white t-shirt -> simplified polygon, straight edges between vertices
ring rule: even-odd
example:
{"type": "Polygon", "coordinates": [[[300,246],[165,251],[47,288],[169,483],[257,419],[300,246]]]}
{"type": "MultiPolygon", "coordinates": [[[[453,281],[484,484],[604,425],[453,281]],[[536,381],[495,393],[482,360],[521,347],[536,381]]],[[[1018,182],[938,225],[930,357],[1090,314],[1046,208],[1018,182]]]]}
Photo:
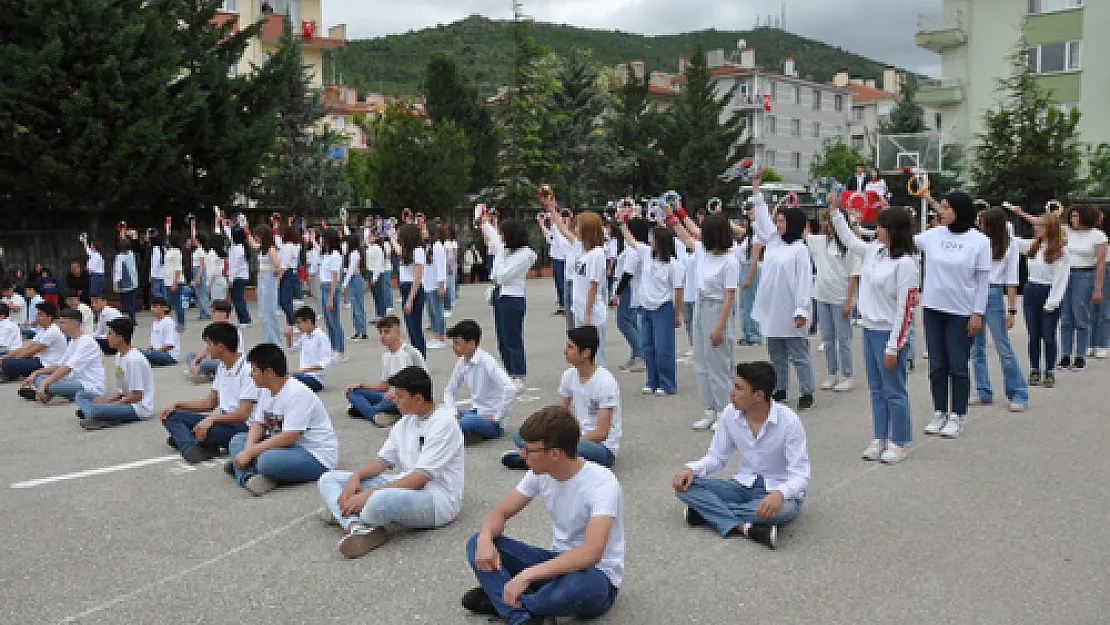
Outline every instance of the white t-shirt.
{"type": "Polygon", "coordinates": [[[739,288],[740,281],[739,270],[739,263],[735,255],[727,252],[719,255],[708,252],[701,243],[697,242],[695,248],[697,285],[698,297],[718,301],[724,300],[726,290],[739,288]]]}
{"type": "Polygon", "coordinates": [[[1097,260],[1097,253],[1096,249],[1098,245],[1107,243],[1107,237],[1103,231],[1098,228],[1091,228],[1087,230],[1076,230],[1065,226],[1065,232],[1067,236],[1066,253],[1070,269],[1085,268],[1094,268],[1097,260]]]}
{"type": "Polygon", "coordinates": [[[82,385],[84,390],[98,395],[106,394],[105,372],[103,366],[102,352],[99,345],[93,337],[87,334],[83,334],[70,341],[60,364],[71,369],[68,377],[82,385]]]}
{"type": "Polygon", "coordinates": [[[206,255],[205,260],[205,266],[206,278],[211,285],[218,277],[223,277],[224,271],[224,259],[219,256],[215,250],[209,250],[206,255]]]}
{"type": "Polygon", "coordinates": [[[29,322],[27,306],[25,298],[21,295],[13,290],[12,296],[8,298],[4,298],[3,302],[9,304],[10,309],[9,319],[18,325],[25,325],[29,322]]]}
{"type": "Polygon", "coordinates": [[[159,280],[163,279],[163,249],[159,246],[152,246],[151,251],[151,260],[149,276],[152,280],[155,279],[159,280]]]}
{"type": "Polygon", "coordinates": [[[307,375],[324,384],[327,370],[331,360],[331,348],[329,340],[324,331],[317,327],[311,333],[302,335],[290,348],[289,352],[300,352],[300,368],[304,369],[313,366],[320,366],[323,370],[307,372],[307,375]]]}
{"type": "Polygon", "coordinates": [[[89,306],[83,302],[79,302],[77,309],[82,314],[82,320],[80,326],[82,332],[90,335],[94,334],[96,327],[96,318],[95,314],[89,306]]]}
{"type": "Polygon", "coordinates": [[[1019,263],[1020,249],[1017,240],[1011,236],[1009,245],[1002,259],[998,260],[993,260],[993,249],[992,252],[991,267],[989,277],[989,284],[994,285],[1000,285],[1017,286],[1019,283],[1019,263]]]}
{"type": "Polygon", "coordinates": [[[914,236],[914,241],[918,248],[925,256],[925,279],[922,303],[924,307],[955,315],[968,316],[976,312],[984,314],[991,259],[990,240],[978,230],[969,230],[963,234],[952,234],[946,226],[938,226],[914,236]]]}
{"type": "Polygon", "coordinates": [[[171,286],[170,281],[174,281],[176,275],[175,285],[184,283],[183,259],[181,249],[171,247],[165,251],[163,271],[163,279],[167,282],[166,287],[171,286]]]}
{"type": "MultiPolygon", "coordinates": [[[[399,283],[412,283],[414,280],[415,265],[419,265],[423,266],[427,264],[425,250],[419,247],[413,250],[413,263],[407,265],[403,263],[399,265],[398,278],[399,283]]],[[[423,269],[426,273],[427,268],[423,269]]]]}
{"type": "Polygon", "coordinates": [[[122,316],[122,313],[116,308],[109,306],[105,306],[96,318],[93,335],[99,338],[106,338],[107,334],[107,324],[111,321],[122,316]]]}
{"type": "Polygon", "coordinates": [[[572,302],[575,320],[586,320],[586,307],[589,288],[590,283],[598,283],[597,292],[588,319],[588,325],[603,326],[606,322],[607,304],[606,300],[607,284],[605,255],[603,247],[597,247],[579,256],[574,261],[572,283],[573,287],[572,302]]]}
{"type": "Polygon", "coordinates": [[[191,262],[194,272],[194,281],[203,272],[206,265],[207,252],[203,247],[197,246],[193,251],[191,255],[191,262]]]}
{"type": "Polygon", "coordinates": [[[562,553],[581,545],[584,541],[586,528],[590,519],[596,516],[606,516],[614,519],[601,559],[595,566],[605,574],[614,587],[619,587],[623,578],[625,545],[623,522],[623,499],[621,486],[614,475],[609,469],[585,460],[584,465],[572,478],[562,482],[548,475],[536,475],[530,469],[517,486],[518,492],[530,499],[540,496],[553,521],[552,551],[562,553]]]}
{"type": "Polygon", "coordinates": [[[49,366],[59,364],[62,360],[66,352],[68,344],[68,340],[57,325],[52,323],[50,326],[44,329],[39,329],[34,336],[33,341],[40,344],[44,345],[45,349],[41,350],[36,355],[40,361],[45,366],[49,366]]]}
{"type": "Polygon", "coordinates": [[[9,318],[0,320],[0,349],[11,351],[20,348],[23,342],[21,331],[17,324],[9,318]]]}
{"type": "Polygon", "coordinates": [[[641,275],[642,306],[648,310],[657,310],[665,303],[674,301],[675,289],[682,288],[685,274],[685,263],[676,258],[663,262],[653,257],[643,261],[641,275]]]}
{"type": "Polygon", "coordinates": [[[87,269],[90,274],[98,274],[103,275],[105,271],[105,263],[102,255],[98,251],[91,249],[87,249],[87,269]]]}
{"type": "Polygon", "coordinates": [[[588,381],[582,382],[576,368],[570,367],[563,373],[557,393],[562,397],[570,397],[575,416],[583,433],[596,429],[598,425],[598,413],[601,408],[612,408],[612,414],[608,435],[602,444],[614,454],[618,452],[621,433],[621,414],[620,387],[613,375],[605,367],[598,367],[588,381]]]}
{"type": "Polygon", "coordinates": [[[418,350],[407,344],[402,344],[398,350],[393,352],[386,349],[382,355],[382,368],[381,381],[386,381],[401,370],[410,366],[415,366],[425,369],[426,367],[423,357],[418,350]]]}
{"type": "Polygon", "coordinates": [[[431,262],[426,266],[422,276],[422,284],[425,291],[430,292],[436,291],[441,286],[445,286],[447,271],[447,265],[446,250],[441,242],[435,242],[431,249],[431,262]]]}
{"type": "Polygon", "coordinates": [[[249,268],[244,247],[242,244],[235,244],[230,249],[228,253],[228,276],[230,280],[241,279],[249,279],[249,268]]]}
{"type": "Polygon", "coordinates": [[[269,437],[285,431],[302,432],[296,444],[306,450],[328,469],[334,468],[338,460],[338,441],[329,416],[319,397],[300,381],[289,377],[276,396],[264,388],[258,388],[258,401],[249,422],[264,425],[264,437],[269,437]]]}
{"type": "Polygon", "coordinates": [[[453,411],[449,407],[441,406],[423,418],[412,415],[405,415],[392,427],[386,440],[378,452],[378,457],[403,477],[414,472],[425,474],[430,480],[422,489],[432,495],[435,525],[443,525],[455,519],[459,513],[464,487],[464,439],[453,411]]]}
{"type": "Polygon", "coordinates": [[[230,370],[221,361],[218,366],[212,387],[212,391],[218,394],[218,408],[221,413],[229,413],[237,410],[241,401],[246,400],[253,402],[257,401],[258,392],[250,375],[250,367],[245,358],[240,356],[230,370]]]}
{"type": "Polygon", "coordinates": [[[179,360],[180,356],[180,348],[178,335],[175,322],[171,317],[167,316],[159,320],[153,321],[150,333],[150,344],[155,350],[159,350],[167,345],[172,345],[172,349],[168,351],[169,355],[175,360],[179,360]]]}
{"type": "Polygon", "coordinates": [[[145,419],[151,418],[154,413],[154,401],[155,385],[152,367],[143,354],[139,350],[131,348],[125,356],[117,353],[115,357],[116,371],[116,389],[124,397],[135,391],[142,391],[142,399],[137,403],[131,404],[138,418],[145,419]]]}
{"type": "Polygon", "coordinates": [[[813,298],[820,302],[831,304],[843,304],[847,297],[848,282],[851,277],[860,275],[861,258],[847,249],[842,253],[830,235],[809,235],[806,239],[813,263],[817,270],[813,291],[813,298]]]}
{"type": "Polygon", "coordinates": [[[296,269],[299,265],[299,258],[300,246],[294,242],[283,242],[279,249],[279,259],[281,268],[285,270],[290,269],[296,269]]]}
{"type": "Polygon", "coordinates": [[[338,249],[321,257],[319,272],[319,279],[322,284],[330,284],[335,280],[341,279],[343,267],[343,255],[338,249]]]}

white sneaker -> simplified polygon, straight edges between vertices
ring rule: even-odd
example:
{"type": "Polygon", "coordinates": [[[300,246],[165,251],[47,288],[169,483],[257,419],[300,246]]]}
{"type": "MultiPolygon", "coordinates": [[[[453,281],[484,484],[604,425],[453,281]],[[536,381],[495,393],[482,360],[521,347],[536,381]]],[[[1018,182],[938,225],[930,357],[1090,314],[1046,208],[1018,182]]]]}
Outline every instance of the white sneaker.
{"type": "Polygon", "coordinates": [[[649,395],[653,394],[655,390],[655,389],[649,386],[646,386],[642,388],[642,394],[649,395]]]}
{"type": "Polygon", "coordinates": [[[684,352],[684,357],[689,358],[693,357],[693,353],[691,349],[689,349],[684,352]]]}
{"type": "Polygon", "coordinates": [[[1092,347],[1089,347],[1087,351],[1087,356],[1090,357],[1094,357],[1096,354],[1096,348],[1092,347]]]}
{"type": "Polygon", "coordinates": [[[940,432],[940,436],[947,438],[958,438],[962,432],[964,417],[956,414],[950,414],[946,423],[940,432]]]}
{"type": "Polygon", "coordinates": [[[715,421],[710,427],[710,430],[714,432],[717,431],[719,421],[715,421]]]}
{"type": "Polygon", "coordinates": [[[1027,404],[1020,402],[1015,402],[1013,401],[1009,403],[1008,408],[1010,412],[1024,412],[1027,408],[1027,404]]]}
{"type": "Polygon", "coordinates": [[[872,461],[878,460],[884,453],[886,441],[881,439],[873,439],[867,448],[861,453],[861,458],[865,460],[872,461]]]}
{"type": "Polygon", "coordinates": [[[947,415],[939,411],[935,411],[932,418],[924,429],[924,433],[928,435],[935,435],[939,434],[946,424],[947,420],[947,415]]]}
{"type": "Polygon", "coordinates": [[[521,377],[512,378],[514,385],[518,391],[525,389],[525,379],[521,377]]]}
{"type": "Polygon", "coordinates": [[[851,377],[847,377],[842,379],[834,386],[833,390],[839,392],[848,391],[852,391],[855,387],[854,381],[851,377]]]}
{"type": "Polygon", "coordinates": [[[695,422],[692,427],[696,430],[707,430],[714,426],[717,420],[717,412],[710,409],[704,412],[705,417],[695,422]]]}
{"type": "Polygon", "coordinates": [[[452,318],[452,311],[450,310],[445,310],[444,313],[444,318],[452,318]]]}
{"type": "Polygon", "coordinates": [[[1097,348],[1094,353],[1094,357],[1100,359],[1104,359],[1110,356],[1110,349],[1106,348],[1097,348]]]}
{"type": "Polygon", "coordinates": [[[427,342],[426,349],[443,349],[447,347],[447,343],[443,341],[433,340],[427,342]]]}
{"type": "Polygon", "coordinates": [[[826,343],[823,342],[819,343],[818,350],[820,352],[824,352],[826,348],[825,344],[826,343]]]}
{"type": "Polygon", "coordinates": [[[885,464],[892,464],[897,463],[905,459],[908,453],[904,446],[900,446],[891,444],[882,452],[880,460],[885,464]]]}
{"type": "Polygon", "coordinates": [[[819,388],[822,390],[832,390],[837,384],[839,380],[838,376],[834,375],[831,375],[823,381],[819,388]]]}
{"type": "Polygon", "coordinates": [[[629,365],[628,372],[642,372],[646,371],[646,363],[641,357],[637,357],[630,360],[629,365]]]}

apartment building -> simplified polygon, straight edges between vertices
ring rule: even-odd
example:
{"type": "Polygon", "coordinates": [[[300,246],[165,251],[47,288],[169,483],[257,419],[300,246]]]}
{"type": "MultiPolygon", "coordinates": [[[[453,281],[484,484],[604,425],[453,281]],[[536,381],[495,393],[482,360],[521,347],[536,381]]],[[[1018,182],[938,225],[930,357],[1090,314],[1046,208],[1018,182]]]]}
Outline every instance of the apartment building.
{"type": "MultiPolygon", "coordinates": [[[[839,71],[829,84],[848,89],[852,92],[852,113],[849,128],[850,143],[869,159],[875,159],[878,142],[877,138],[881,131],[882,125],[890,121],[890,114],[902,99],[901,91],[905,80],[905,75],[893,68],[885,68],[880,85],[873,79],[850,77],[847,70],[839,71]]],[[[940,110],[932,106],[922,106],[926,130],[936,131],[942,122],[940,110]]]]}

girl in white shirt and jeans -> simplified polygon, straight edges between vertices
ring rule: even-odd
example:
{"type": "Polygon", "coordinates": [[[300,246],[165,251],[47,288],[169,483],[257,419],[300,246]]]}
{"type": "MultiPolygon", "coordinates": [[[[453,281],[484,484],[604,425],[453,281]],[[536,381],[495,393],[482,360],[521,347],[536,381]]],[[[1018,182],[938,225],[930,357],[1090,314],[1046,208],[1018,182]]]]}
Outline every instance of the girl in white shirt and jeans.
{"type": "Polygon", "coordinates": [[[528,245],[528,234],[523,222],[516,220],[507,220],[501,224],[501,233],[496,232],[488,221],[482,224],[483,231],[489,231],[490,249],[495,251],[495,259],[490,279],[494,286],[493,312],[497,342],[502,362],[508,374],[519,386],[523,386],[527,371],[524,337],[524,322],[526,310],[526,276],[538,257],[528,245]]]}
{"type": "Polygon", "coordinates": [[[249,276],[249,254],[246,247],[247,237],[246,232],[240,228],[235,228],[231,233],[232,245],[228,253],[228,278],[231,283],[230,295],[232,303],[235,309],[237,318],[240,326],[250,326],[251,319],[245,298],[245,289],[249,276]]]}
{"type": "Polygon", "coordinates": [[[363,262],[361,249],[362,237],[358,234],[352,234],[347,239],[348,251],[346,256],[345,271],[343,281],[342,296],[350,302],[352,313],[352,322],[355,333],[351,338],[352,342],[368,339],[365,309],[365,281],[362,275],[363,262]]]}
{"type": "Polygon", "coordinates": [[[1034,227],[1035,239],[1017,239],[1018,247],[1027,258],[1028,278],[1023,293],[1023,305],[1028,337],[1028,352],[1031,371],[1028,380],[1028,386],[1043,385],[1048,388],[1054,387],[1056,382],[1054,373],[1058,348],[1057,329],[1060,317],[1060,306],[1066,291],[1069,275],[1062,227],[1057,215],[1051,214],[1039,218],[1034,227]],[[1042,343],[1044,348],[1045,361],[1044,374],[1042,379],[1041,356],[1042,343]]]}
{"type": "Polygon", "coordinates": [[[860,256],[849,249],[845,243],[832,228],[828,212],[822,211],[819,218],[822,234],[811,234],[806,239],[816,270],[814,293],[816,312],[826,359],[828,378],[821,385],[822,390],[849,391],[853,389],[852,316],[853,300],[859,278],[860,256]]]}
{"type": "Polygon", "coordinates": [[[426,358],[426,345],[422,325],[422,321],[425,298],[422,285],[423,274],[426,270],[426,256],[422,241],[422,235],[419,227],[413,224],[406,224],[397,229],[397,238],[394,242],[395,247],[400,250],[400,261],[398,269],[398,280],[404,319],[411,345],[419,351],[426,358]]]}

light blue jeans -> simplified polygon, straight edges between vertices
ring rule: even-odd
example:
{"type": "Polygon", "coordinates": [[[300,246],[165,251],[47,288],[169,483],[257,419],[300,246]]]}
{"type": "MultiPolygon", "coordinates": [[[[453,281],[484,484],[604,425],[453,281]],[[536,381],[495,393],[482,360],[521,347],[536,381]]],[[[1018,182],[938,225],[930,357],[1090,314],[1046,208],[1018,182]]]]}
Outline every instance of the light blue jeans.
{"type": "Polygon", "coordinates": [[[79,410],[83,413],[85,419],[97,419],[111,421],[129,422],[140,420],[132,404],[94,404],[93,400],[99,396],[84,390],[76,394],[75,400],[79,410]]]}
{"type": "Polygon", "coordinates": [[[1092,335],[1091,346],[1097,348],[1110,348],[1110,270],[1106,270],[1103,283],[1103,298],[1101,304],[1094,307],[1092,319],[1092,335]]]}
{"type": "Polygon", "coordinates": [[[357,274],[352,276],[347,288],[347,297],[351,304],[352,318],[352,322],[355,334],[362,336],[367,334],[367,323],[365,309],[365,282],[362,276],[357,274]]]}
{"type": "Polygon", "coordinates": [[[328,294],[331,287],[331,282],[322,282],[319,286],[319,295],[329,341],[333,350],[340,353],[344,353],[344,338],[340,315],[342,309],[341,302],[341,290],[337,286],[331,301],[334,309],[328,309],[328,294]]]}
{"type": "Polygon", "coordinates": [[[616,322],[618,330],[629,345],[631,353],[630,358],[643,358],[643,351],[641,325],[641,318],[637,309],[631,306],[631,289],[629,285],[618,297],[618,305],[616,309],[616,322]]]}
{"type": "MultiPolygon", "coordinates": [[[[595,364],[601,367],[606,367],[606,362],[605,355],[606,351],[605,347],[606,343],[606,323],[597,324],[592,322],[598,333],[599,339],[598,350],[594,360],[595,364]]],[[[575,317],[574,322],[574,327],[581,327],[583,324],[581,319],[574,315],[568,313],[568,318],[575,317]]]]}
{"type": "MultiPolygon", "coordinates": [[[[198,370],[199,374],[204,376],[213,377],[216,375],[220,361],[210,358],[203,358],[198,366],[198,370]]],[[[195,360],[197,354],[194,351],[186,354],[185,358],[183,362],[188,366],[195,360]]]]}
{"type": "Polygon", "coordinates": [[[446,332],[444,310],[445,297],[439,295],[438,287],[431,290],[425,290],[425,299],[431,333],[436,337],[443,338],[446,332]]]}
{"type": "Polygon", "coordinates": [[[1066,291],[1061,304],[1060,333],[1060,352],[1062,356],[1074,355],[1078,357],[1085,357],[1090,344],[1094,283],[1095,271],[1091,269],[1071,269],[1066,291]]]}
{"type": "Polygon", "coordinates": [[[258,297],[257,312],[261,322],[262,330],[262,343],[272,343],[279,346],[283,345],[276,314],[278,310],[278,276],[271,272],[260,272],[257,277],[257,293],[258,297]]]}
{"type": "Polygon", "coordinates": [[[735,370],[735,336],[734,323],[725,323],[723,342],[717,347],[712,346],[710,334],[716,328],[724,302],[700,297],[695,306],[693,329],[694,340],[693,351],[695,373],[703,410],[712,410],[718,413],[728,405],[730,391],[735,370]]]}
{"type": "Polygon", "coordinates": [[[695,306],[695,301],[684,301],[682,305],[683,321],[688,338],[688,342],[692,349],[694,343],[693,334],[693,321],[695,306]]]}
{"type": "MultiPolygon", "coordinates": [[[[432,494],[426,489],[415,490],[399,488],[382,489],[372,494],[358,515],[343,516],[338,504],[338,498],[352,473],[348,471],[333,471],[323,473],[317,482],[320,494],[329,511],[344,529],[357,522],[376,527],[395,527],[421,529],[430,529],[450,521],[436,524],[434,500],[432,494]]],[[[390,484],[400,479],[400,475],[383,474],[361,481],[361,489],[365,491],[390,484]]]]}
{"type": "MultiPolygon", "coordinates": [[[[241,469],[233,463],[234,476],[241,487],[253,475],[260,474],[271,478],[281,483],[299,483],[315,481],[327,470],[312,454],[302,447],[296,444],[290,447],[275,449],[269,449],[261,453],[247,469],[241,469]]],[[[244,449],[247,433],[239,433],[232,437],[229,443],[229,456],[233,460],[236,455],[244,449]]]]}
{"type": "Polygon", "coordinates": [[[842,315],[843,303],[837,304],[817,301],[816,306],[817,318],[827,364],[827,372],[831,375],[841,374],[845,377],[852,377],[853,373],[852,352],[852,331],[851,318],[842,315]]]}
{"type": "Polygon", "coordinates": [[[211,319],[210,306],[210,295],[206,269],[202,269],[200,276],[200,284],[193,287],[196,298],[199,313],[198,320],[205,321],[211,319]]]}
{"type": "MultiPolygon", "coordinates": [[[[50,384],[45,390],[46,394],[52,396],[63,397],[74,401],[77,394],[85,390],[81,384],[68,376],[66,376],[50,384]]],[[[34,378],[34,383],[35,388],[39,388],[49,375],[47,374],[37,374],[34,378]]]]}
{"type": "Polygon", "coordinates": [[[802,395],[811,395],[815,389],[814,375],[809,352],[809,343],[807,338],[794,337],[780,338],[766,337],[769,358],[775,371],[776,377],[776,391],[789,391],[790,373],[790,366],[792,362],[799,379],[800,391],[802,395]]]}
{"type": "Polygon", "coordinates": [[[756,269],[749,286],[746,290],[742,286],[750,269],[751,263],[741,263],[739,276],[741,287],[738,291],[739,305],[740,339],[750,343],[759,343],[762,339],[758,323],[752,317],[752,309],[758,288],[760,276],[760,268],[756,269]]]}
{"type": "Polygon", "coordinates": [[[804,501],[800,499],[785,499],[777,516],[769,519],[759,518],[756,514],[756,510],[764,497],[768,494],[762,477],[758,477],[751,486],[747,487],[732,479],[705,478],[697,477],[686,491],[676,491],[676,495],[681,501],[701,515],[722,537],[727,536],[730,531],[741,526],[745,523],[779,525],[785,524],[796,518],[804,501]]]}
{"type": "Polygon", "coordinates": [[[863,329],[863,352],[872,408],[873,438],[881,440],[889,440],[896,445],[903,446],[912,441],[911,413],[907,385],[906,362],[908,358],[907,348],[899,350],[897,364],[893,369],[886,369],[885,364],[885,349],[890,336],[890,330],[877,330],[863,329]]]}
{"type": "Polygon", "coordinates": [[[1003,370],[1005,395],[1010,402],[1024,404],[1028,402],[1028,386],[1011,344],[1005,327],[1006,311],[1002,285],[990,285],[983,329],[972,339],[971,356],[977,392],[980,400],[985,403],[993,403],[993,392],[989,376],[986,352],[986,335],[988,328],[1003,370]]]}

